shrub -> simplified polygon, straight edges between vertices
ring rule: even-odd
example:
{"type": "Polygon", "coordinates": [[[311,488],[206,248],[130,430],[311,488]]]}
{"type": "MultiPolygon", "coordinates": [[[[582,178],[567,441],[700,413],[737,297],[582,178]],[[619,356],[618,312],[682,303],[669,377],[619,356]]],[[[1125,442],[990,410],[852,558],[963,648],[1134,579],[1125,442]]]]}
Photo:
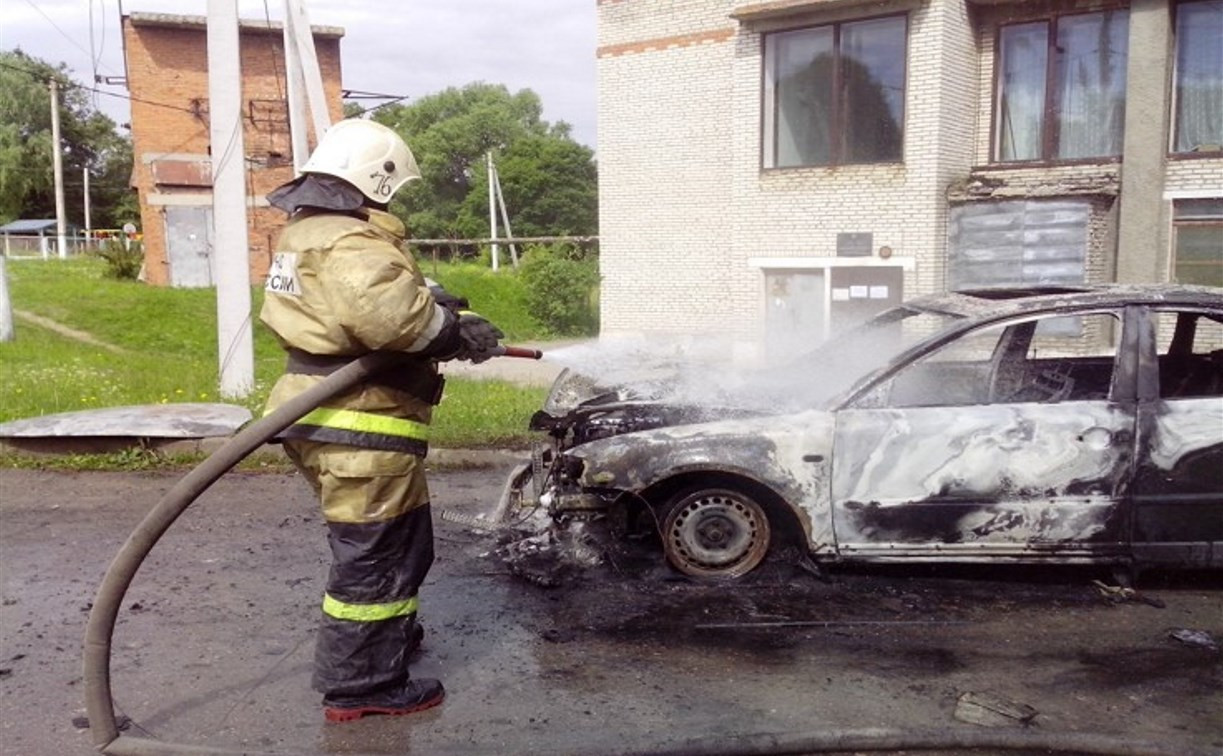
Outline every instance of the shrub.
{"type": "Polygon", "coordinates": [[[137,280],[144,261],[143,246],[141,242],[133,241],[129,243],[119,239],[107,239],[95,253],[106,262],[106,276],[122,280],[137,280]]]}
{"type": "Polygon", "coordinates": [[[528,314],[526,300],[526,286],[518,273],[507,265],[495,274],[486,266],[468,263],[456,264],[443,264],[434,269],[428,263],[423,269],[450,293],[467,299],[472,309],[496,324],[505,334],[507,343],[526,340],[537,339],[547,334],[546,329],[528,314]]]}
{"type": "Polygon", "coordinates": [[[529,314],[556,335],[596,335],[598,330],[597,288],[599,281],[598,258],[572,245],[531,246],[525,253],[521,267],[521,275],[526,288],[526,303],[529,314]]]}

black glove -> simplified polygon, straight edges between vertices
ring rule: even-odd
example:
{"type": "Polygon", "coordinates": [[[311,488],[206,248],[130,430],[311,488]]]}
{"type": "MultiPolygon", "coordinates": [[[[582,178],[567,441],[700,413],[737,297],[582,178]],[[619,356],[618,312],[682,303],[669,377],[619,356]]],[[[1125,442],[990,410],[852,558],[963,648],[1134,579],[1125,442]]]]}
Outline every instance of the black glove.
{"type": "Polygon", "coordinates": [[[486,361],[495,355],[491,352],[498,346],[500,339],[504,337],[504,333],[489,321],[471,311],[464,310],[459,312],[459,335],[462,345],[453,359],[467,360],[476,364],[486,361]]]}
{"type": "Polygon", "coordinates": [[[431,279],[426,278],[426,283],[432,296],[437,304],[446,309],[458,314],[470,306],[468,300],[465,298],[453,295],[448,292],[439,284],[431,279]]]}

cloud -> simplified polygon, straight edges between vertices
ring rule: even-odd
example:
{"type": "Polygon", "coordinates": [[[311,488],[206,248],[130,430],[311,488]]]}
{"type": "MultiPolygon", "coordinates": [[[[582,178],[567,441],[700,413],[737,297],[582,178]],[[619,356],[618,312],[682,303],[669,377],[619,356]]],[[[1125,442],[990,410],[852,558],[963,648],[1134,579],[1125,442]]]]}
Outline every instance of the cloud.
{"type": "MultiPolygon", "coordinates": [[[[376,0],[315,0],[306,2],[312,23],[345,28],[341,49],[344,87],[410,97],[408,101],[446,88],[476,81],[503,84],[513,91],[528,87],[540,94],[546,119],[571,123],[575,138],[593,147],[596,140],[595,72],[596,4],[588,0],[412,0],[398,4],[376,0]]],[[[99,75],[119,76],[123,71],[117,0],[4,0],[4,23],[0,30],[0,49],[20,49],[50,63],[66,62],[79,82],[90,82],[96,68],[99,75]],[[92,44],[89,26],[93,15],[92,44]]],[[[205,15],[208,4],[203,0],[125,0],[123,12],[158,12],[205,15]]],[[[241,18],[282,18],[284,6],[277,0],[238,0],[241,18]]],[[[120,123],[128,119],[126,104],[117,98],[98,97],[97,106],[120,123]]],[[[103,87],[119,94],[123,88],[103,87]]]]}

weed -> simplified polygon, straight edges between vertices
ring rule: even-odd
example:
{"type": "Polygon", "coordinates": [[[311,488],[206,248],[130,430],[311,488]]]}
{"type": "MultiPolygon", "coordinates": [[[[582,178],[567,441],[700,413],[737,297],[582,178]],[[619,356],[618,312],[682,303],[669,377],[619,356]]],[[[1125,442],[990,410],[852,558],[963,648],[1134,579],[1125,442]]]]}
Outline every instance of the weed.
{"type": "Polygon", "coordinates": [[[136,280],[142,268],[144,259],[143,243],[125,240],[107,239],[95,253],[106,262],[107,275],[111,278],[123,280],[136,280]]]}

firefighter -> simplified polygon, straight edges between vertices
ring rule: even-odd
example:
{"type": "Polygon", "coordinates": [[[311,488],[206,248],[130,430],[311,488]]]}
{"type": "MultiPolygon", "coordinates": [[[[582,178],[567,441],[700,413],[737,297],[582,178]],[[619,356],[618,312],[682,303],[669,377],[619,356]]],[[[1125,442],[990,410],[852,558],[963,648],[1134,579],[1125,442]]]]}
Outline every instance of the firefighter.
{"type": "Polygon", "coordinates": [[[321,499],[332,555],[316,649],[313,685],[321,693],[327,722],[353,721],[369,714],[409,714],[441,703],[445,692],[439,680],[409,678],[408,660],[424,633],[417,621],[418,590],[433,561],[432,521],[423,463],[431,408],[440,401],[442,382],[435,364],[452,358],[483,362],[503,334],[480,316],[459,310],[455,298],[431,289],[403,244],[407,231],[386,208],[396,191],[420,174],[409,147],[394,131],[371,121],[352,119],[331,126],[303,168],[303,175],[268,195],[269,202],[290,214],[269,271],[261,317],[288,353],[286,371],[272,389],[265,412],[269,412],[355,358],[376,350],[400,354],[393,368],[372,376],[368,382],[310,412],[281,434],[285,450],[321,499]]]}

